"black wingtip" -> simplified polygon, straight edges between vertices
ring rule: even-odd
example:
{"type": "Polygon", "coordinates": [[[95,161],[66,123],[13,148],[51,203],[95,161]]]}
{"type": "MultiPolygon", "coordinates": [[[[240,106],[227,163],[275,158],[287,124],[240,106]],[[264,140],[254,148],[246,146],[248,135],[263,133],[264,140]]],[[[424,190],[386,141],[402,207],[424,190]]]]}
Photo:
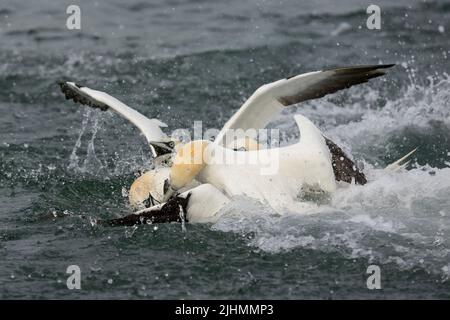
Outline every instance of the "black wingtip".
{"type": "Polygon", "coordinates": [[[187,208],[191,194],[189,192],[186,197],[176,196],[170,199],[159,208],[150,208],[145,212],[138,214],[134,213],[118,218],[110,220],[97,220],[97,224],[108,226],[130,226],[142,224],[167,223],[174,222],[190,222],[186,216],[187,208]],[[180,216],[181,210],[183,210],[184,218],[180,216]]]}
{"type": "Polygon", "coordinates": [[[379,65],[379,68],[383,69],[390,68],[396,65],[395,63],[393,64],[387,64],[379,65]]]}
{"type": "Polygon", "coordinates": [[[108,108],[108,106],[102,103],[97,101],[91,97],[77,89],[81,89],[85,86],[75,83],[72,85],[65,81],[60,80],[56,82],[59,85],[62,92],[65,96],[66,100],[73,100],[75,103],[79,103],[83,105],[86,105],[93,108],[98,108],[105,112],[108,108]]]}
{"type": "MultiPolygon", "coordinates": [[[[61,87],[65,86],[69,86],[67,84],[68,81],[61,80],[57,80],[56,83],[58,85],[61,87]]],[[[82,89],[80,88],[86,87],[78,83],[73,83],[76,87],[82,89]]]]}
{"type": "Polygon", "coordinates": [[[390,68],[396,65],[394,64],[381,64],[377,65],[358,65],[352,66],[340,67],[324,70],[325,71],[333,71],[341,73],[359,73],[372,72],[376,70],[390,68]]]}

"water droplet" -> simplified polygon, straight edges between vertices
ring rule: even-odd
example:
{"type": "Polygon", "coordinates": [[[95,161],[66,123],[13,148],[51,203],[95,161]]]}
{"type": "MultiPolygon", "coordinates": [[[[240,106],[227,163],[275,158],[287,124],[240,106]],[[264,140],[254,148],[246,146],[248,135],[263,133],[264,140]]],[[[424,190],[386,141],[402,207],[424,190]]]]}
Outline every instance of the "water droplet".
{"type": "Polygon", "coordinates": [[[89,221],[91,226],[93,227],[97,225],[97,220],[95,218],[89,217],[89,221]]]}

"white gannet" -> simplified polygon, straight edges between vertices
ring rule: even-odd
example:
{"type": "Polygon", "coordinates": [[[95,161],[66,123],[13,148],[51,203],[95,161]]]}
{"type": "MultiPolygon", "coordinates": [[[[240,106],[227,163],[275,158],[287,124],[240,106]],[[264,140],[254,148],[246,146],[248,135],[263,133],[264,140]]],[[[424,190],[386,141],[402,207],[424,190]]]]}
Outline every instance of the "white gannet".
{"type": "Polygon", "coordinates": [[[217,220],[217,214],[230,197],[241,193],[265,202],[278,211],[291,207],[300,189],[306,187],[325,192],[334,192],[337,180],[349,183],[365,184],[368,180],[351,159],[334,143],[323,135],[317,127],[304,116],[296,115],[295,119],[300,131],[300,141],[291,146],[281,148],[263,149],[253,138],[245,135],[245,130],[264,128],[270,120],[284,108],[304,101],[320,97],[385,74],[385,69],[394,65],[371,65],[339,68],[313,72],[286,78],[260,87],[226,123],[213,143],[206,141],[194,141],[184,145],[166,135],[161,129],[165,124],[156,119],[150,119],[106,93],[88,88],[71,82],[58,82],[67,99],[102,110],[112,109],[138,127],[148,142],[154,159],[155,169],[145,173],[132,184],[129,194],[130,203],[133,207],[148,206],[127,218],[116,220],[125,223],[138,223],[144,220],[158,222],[181,221],[183,212],[185,219],[191,222],[204,222],[217,220]],[[261,174],[262,167],[251,163],[251,158],[266,159],[278,159],[278,173],[271,175],[261,174]],[[236,158],[241,165],[236,165],[221,161],[225,157],[236,158]],[[200,161],[192,162],[193,157],[200,161]]]}

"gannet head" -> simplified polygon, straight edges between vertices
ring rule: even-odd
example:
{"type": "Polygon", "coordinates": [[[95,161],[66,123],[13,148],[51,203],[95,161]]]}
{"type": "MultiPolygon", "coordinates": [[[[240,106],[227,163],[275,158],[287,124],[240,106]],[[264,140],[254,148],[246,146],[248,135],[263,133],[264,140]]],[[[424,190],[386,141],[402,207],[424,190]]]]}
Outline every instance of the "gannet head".
{"type": "Polygon", "coordinates": [[[164,189],[164,197],[163,201],[167,201],[176,191],[182,188],[192,181],[206,165],[209,154],[209,146],[212,144],[206,140],[196,140],[183,145],[178,148],[172,162],[169,179],[165,184],[164,189]]]}
{"type": "Polygon", "coordinates": [[[150,146],[152,153],[154,157],[153,163],[156,165],[160,165],[162,164],[166,165],[170,165],[172,156],[182,144],[182,142],[176,138],[172,137],[166,141],[150,142],[150,146]]]}

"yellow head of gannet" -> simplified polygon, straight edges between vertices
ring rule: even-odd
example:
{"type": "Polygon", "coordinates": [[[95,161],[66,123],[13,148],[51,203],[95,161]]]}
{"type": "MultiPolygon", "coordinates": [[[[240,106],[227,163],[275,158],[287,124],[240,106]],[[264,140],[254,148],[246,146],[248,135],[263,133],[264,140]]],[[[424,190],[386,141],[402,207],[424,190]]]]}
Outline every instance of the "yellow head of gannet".
{"type": "Polygon", "coordinates": [[[166,191],[165,189],[164,201],[167,201],[174,192],[182,188],[192,181],[200,172],[205,166],[208,160],[211,142],[204,140],[197,140],[185,144],[178,149],[173,159],[169,177],[170,181],[170,185],[166,191]]]}
{"type": "Polygon", "coordinates": [[[169,168],[162,167],[157,170],[151,170],[146,172],[136,179],[131,186],[129,190],[129,202],[132,208],[137,210],[145,208],[147,206],[152,206],[161,203],[164,195],[163,192],[165,178],[167,180],[169,168]]]}

